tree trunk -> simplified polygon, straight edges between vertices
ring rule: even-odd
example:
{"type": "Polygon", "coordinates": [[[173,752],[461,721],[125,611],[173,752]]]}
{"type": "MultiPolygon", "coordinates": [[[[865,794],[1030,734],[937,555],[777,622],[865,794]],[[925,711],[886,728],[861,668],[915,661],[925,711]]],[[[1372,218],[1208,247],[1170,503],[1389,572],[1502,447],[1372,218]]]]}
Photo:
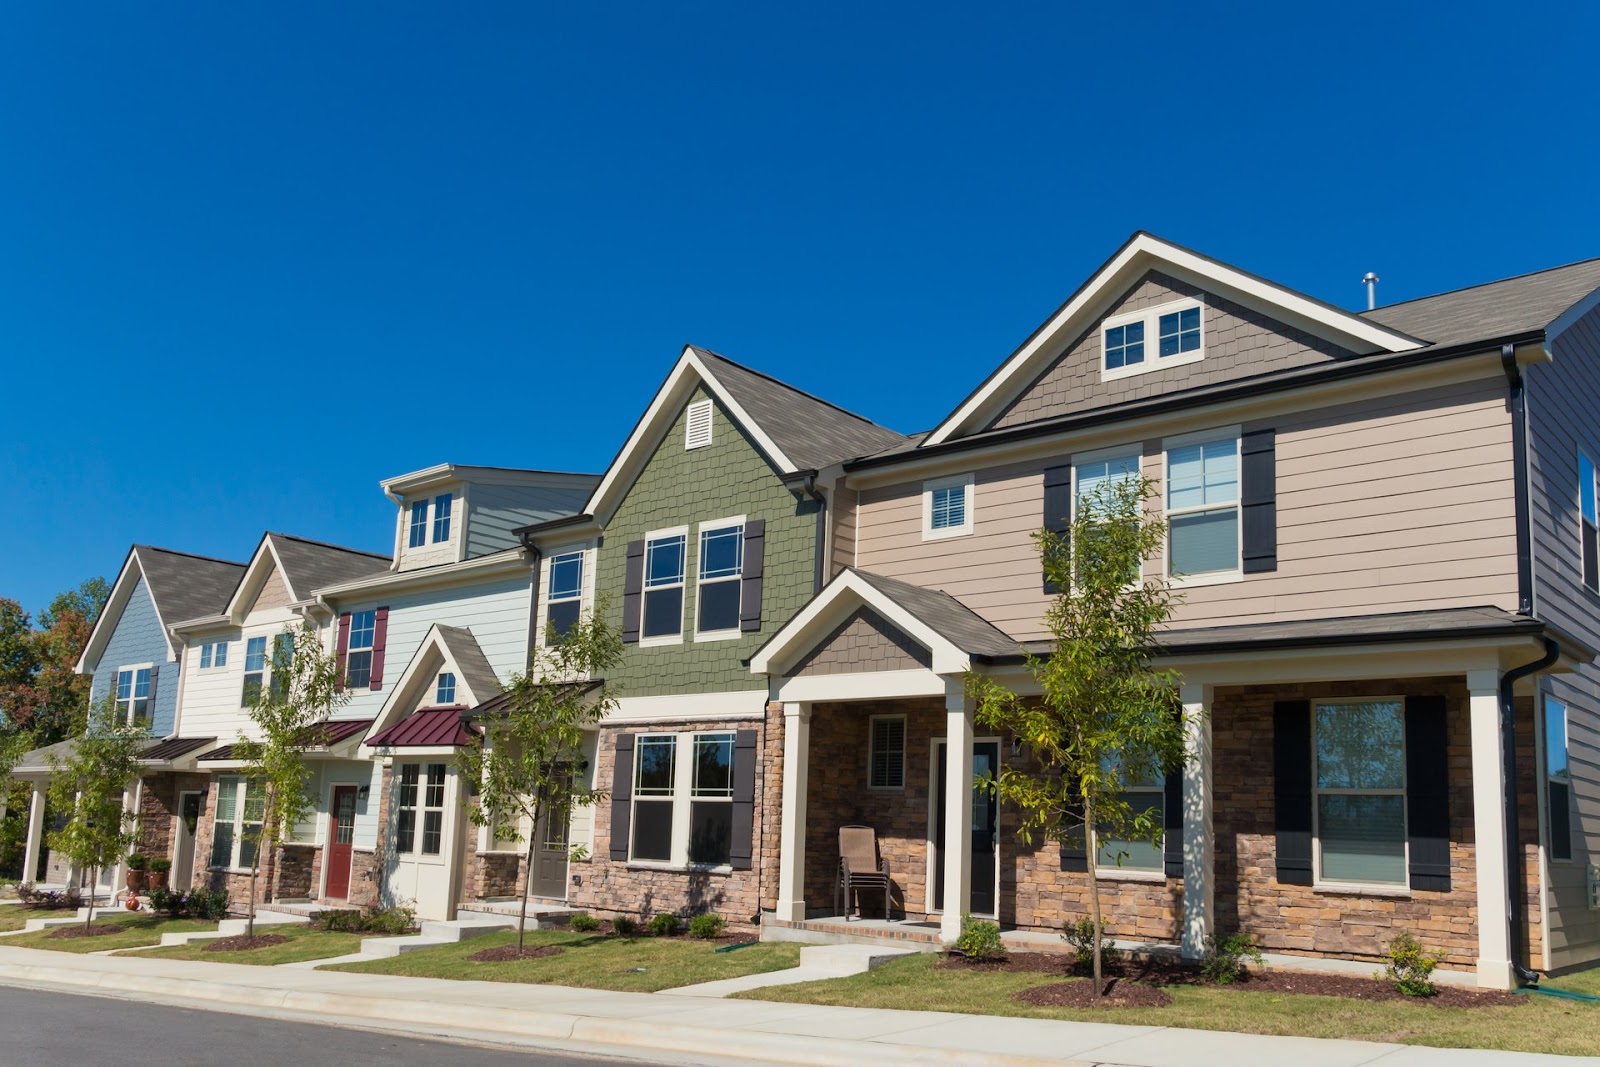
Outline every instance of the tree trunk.
{"type": "Polygon", "coordinates": [[[98,865],[90,865],[91,882],[89,887],[88,904],[86,908],[85,929],[89,929],[92,923],[95,912],[96,891],[98,884],[98,875],[100,869],[98,865]]]}
{"type": "Polygon", "coordinates": [[[247,925],[245,935],[247,940],[254,938],[255,903],[257,880],[260,864],[261,842],[259,842],[252,866],[249,885],[249,899],[247,903],[247,925]]]}
{"type": "Polygon", "coordinates": [[[526,869],[521,899],[518,929],[518,956],[520,957],[523,951],[528,903],[534,871],[536,844],[538,836],[538,822],[541,805],[535,804],[526,853],[526,869]]]}
{"type": "Polygon", "coordinates": [[[1098,881],[1096,872],[1097,846],[1094,835],[1094,809],[1091,797],[1085,794],[1084,801],[1085,835],[1087,858],[1086,869],[1088,881],[1093,937],[1092,979],[1096,996],[1103,996],[1105,992],[1103,978],[1103,943],[1101,909],[1098,893],[1098,881]]]}

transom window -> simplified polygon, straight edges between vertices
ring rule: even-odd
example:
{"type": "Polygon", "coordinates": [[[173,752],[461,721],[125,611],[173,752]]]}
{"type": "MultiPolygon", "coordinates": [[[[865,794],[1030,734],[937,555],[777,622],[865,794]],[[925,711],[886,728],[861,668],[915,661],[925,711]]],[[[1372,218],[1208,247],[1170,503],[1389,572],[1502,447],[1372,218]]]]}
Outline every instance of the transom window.
{"type": "Polygon", "coordinates": [[[220,641],[201,645],[200,660],[199,665],[201,669],[212,669],[226,667],[228,660],[228,642],[220,641]]]}
{"type": "Polygon", "coordinates": [[[905,716],[873,716],[870,721],[869,756],[869,789],[903,790],[905,779],[905,716]]]}
{"type": "Polygon", "coordinates": [[[423,500],[413,502],[410,506],[410,513],[408,547],[415,548],[424,546],[427,542],[428,524],[428,502],[423,500]]]}
{"type": "Polygon", "coordinates": [[[373,651],[376,629],[376,610],[352,612],[346,662],[346,683],[349,688],[360,689],[370,688],[373,651]]]}
{"type": "Polygon", "coordinates": [[[432,542],[437,543],[447,541],[450,536],[453,501],[453,493],[444,493],[435,497],[432,542]]]}
{"type": "Polygon", "coordinates": [[[740,625],[740,600],[743,554],[743,522],[737,522],[702,527],[700,532],[696,624],[696,634],[737,633],[740,625]]]}
{"type": "Polygon", "coordinates": [[[445,763],[406,763],[399,766],[400,776],[396,792],[396,849],[397,853],[436,856],[441,853],[446,769],[445,763]],[[419,847],[418,835],[419,813],[421,830],[419,847]]]}
{"type": "Polygon", "coordinates": [[[453,672],[443,672],[438,675],[436,690],[436,704],[441,705],[454,704],[456,697],[456,677],[453,672]]]}
{"type": "Polygon", "coordinates": [[[1226,575],[1240,570],[1240,517],[1239,442],[1236,434],[1216,439],[1170,447],[1167,453],[1168,570],[1173,577],[1226,575]]]}
{"type": "Polygon", "coordinates": [[[1319,880],[1330,882],[1406,885],[1408,880],[1405,821],[1405,749],[1403,705],[1397,699],[1359,702],[1317,703],[1314,707],[1314,769],[1316,836],[1319,880]]]}
{"type": "Polygon", "coordinates": [[[719,866],[730,862],[732,841],[734,733],[641,735],[635,742],[635,777],[630,858],[639,861],[719,866]]]}
{"type": "Polygon", "coordinates": [[[212,867],[240,869],[250,868],[254,865],[264,813],[264,793],[256,784],[241,776],[223,776],[218,779],[218,792],[210,863],[212,867]]]}
{"type": "Polygon", "coordinates": [[[153,720],[150,697],[152,668],[145,667],[119,669],[116,684],[116,700],[119,718],[126,723],[137,726],[148,726],[153,720]]]}
{"type": "Polygon", "coordinates": [[[646,541],[641,639],[681,637],[683,606],[685,576],[686,534],[682,532],[652,536],[646,541]]]}
{"type": "Polygon", "coordinates": [[[243,682],[241,700],[243,706],[250,707],[259,699],[265,679],[267,650],[267,636],[249,637],[246,644],[245,672],[243,682]]]}
{"type": "Polygon", "coordinates": [[[584,554],[581,550],[557,555],[551,558],[549,572],[549,588],[546,599],[548,635],[556,641],[564,639],[578,623],[581,611],[583,580],[584,554]]]}
{"type": "Polygon", "coordinates": [[[1571,779],[1568,746],[1568,718],[1566,704],[1546,694],[1544,698],[1544,722],[1547,818],[1550,858],[1569,861],[1572,857],[1570,806],[1571,779]]]}
{"type": "Polygon", "coordinates": [[[1142,310],[1108,317],[1102,327],[1102,378],[1109,379],[1194,362],[1204,356],[1204,312],[1201,304],[1193,300],[1181,300],[1142,310]]]}
{"type": "Polygon", "coordinates": [[[923,486],[924,539],[932,539],[970,534],[973,528],[973,475],[966,474],[927,482],[923,486]]]}

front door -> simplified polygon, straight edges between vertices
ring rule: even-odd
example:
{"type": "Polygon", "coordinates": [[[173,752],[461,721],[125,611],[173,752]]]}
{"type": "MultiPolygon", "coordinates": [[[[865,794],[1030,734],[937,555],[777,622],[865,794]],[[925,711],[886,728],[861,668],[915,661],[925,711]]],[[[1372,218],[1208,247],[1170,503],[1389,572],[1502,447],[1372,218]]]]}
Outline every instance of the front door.
{"type": "MultiPolygon", "coordinates": [[[[970,913],[994,918],[997,914],[997,845],[998,801],[986,790],[972,788],[972,817],[970,883],[970,913]]],[[[944,742],[935,742],[932,756],[937,762],[937,780],[934,843],[934,911],[944,911],[944,856],[947,773],[944,742]]],[[[999,744],[993,741],[981,741],[973,745],[973,770],[975,779],[987,773],[997,775],[999,771],[999,744]]]]}
{"type": "Polygon", "coordinates": [[[385,903],[410,905],[420,919],[447,920],[454,916],[457,887],[455,877],[460,840],[457,769],[446,762],[397,762],[393,768],[392,811],[384,895],[385,903]]]}
{"type": "Polygon", "coordinates": [[[327,853],[328,870],[324,893],[327,898],[337,900],[348,900],[352,860],[353,842],[358,795],[358,787],[353,785],[334,786],[332,791],[327,853]]]}
{"type": "Polygon", "coordinates": [[[531,895],[557,900],[565,900],[567,895],[567,868],[569,853],[567,817],[552,818],[548,812],[541,815],[535,828],[534,879],[530,889],[531,895]]]}
{"type": "Polygon", "coordinates": [[[191,888],[197,826],[202,812],[205,794],[201,792],[184,792],[180,794],[177,836],[170,886],[174,892],[185,892],[191,888]]]}

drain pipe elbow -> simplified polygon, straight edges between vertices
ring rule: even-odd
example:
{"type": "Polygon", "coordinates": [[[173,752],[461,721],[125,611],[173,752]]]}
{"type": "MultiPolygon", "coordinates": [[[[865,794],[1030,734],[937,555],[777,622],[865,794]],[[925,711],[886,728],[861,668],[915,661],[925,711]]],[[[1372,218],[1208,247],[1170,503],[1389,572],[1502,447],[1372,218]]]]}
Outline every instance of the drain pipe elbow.
{"type": "Polygon", "coordinates": [[[1518,803],[1519,793],[1516,746],[1514,686],[1520,679],[1538,674],[1554,664],[1561,650],[1555,640],[1546,636],[1543,640],[1545,652],[1539,659],[1506,671],[1500,682],[1499,703],[1503,766],[1502,773],[1505,786],[1504,819],[1506,830],[1506,869],[1511,965],[1515,980],[1522,986],[1537,986],[1541,975],[1529,967],[1525,959],[1526,901],[1525,861],[1520,832],[1518,803]]]}

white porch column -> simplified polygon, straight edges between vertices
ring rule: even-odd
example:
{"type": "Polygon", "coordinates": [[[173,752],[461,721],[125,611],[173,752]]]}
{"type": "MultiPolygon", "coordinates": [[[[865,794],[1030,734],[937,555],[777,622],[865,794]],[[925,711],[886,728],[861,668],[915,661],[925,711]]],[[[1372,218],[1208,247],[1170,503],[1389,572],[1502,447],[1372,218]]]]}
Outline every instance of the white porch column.
{"type": "Polygon", "coordinates": [[[941,937],[946,943],[955,941],[960,935],[963,914],[970,909],[971,883],[973,749],[974,729],[973,712],[967,697],[963,679],[946,680],[946,707],[947,711],[944,863],[944,887],[941,937]]]}
{"type": "Polygon", "coordinates": [[[1504,811],[1503,751],[1500,727],[1500,672],[1496,670],[1467,671],[1469,695],[1478,919],[1478,979],[1480,987],[1509,990],[1514,984],[1510,965],[1509,900],[1507,885],[1507,830],[1504,811]]]}
{"type": "Polygon", "coordinates": [[[810,703],[785,703],[782,766],[782,799],[778,897],[776,918],[797,922],[806,919],[805,870],[807,786],[809,759],[809,729],[812,707],[810,703]]]}
{"type": "Polygon", "coordinates": [[[1215,877],[1213,811],[1213,773],[1210,712],[1213,698],[1212,686],[1186,683],[1180,690],[1186,729],[1185,747],[1188,760],[1185,766],[1182,791],[1184,876],[1182,954],[1188,958],[1201,958],[1205,955],[1207,938],[1215,928],[1215,877]]]}
{"type": "Polygon", "coordinates": [[[26,842],[23,878],[24,882],[32,883],[38,871],[45,811],[46,793],[44,784],[36,781],[32,786],[26,842]]]}

